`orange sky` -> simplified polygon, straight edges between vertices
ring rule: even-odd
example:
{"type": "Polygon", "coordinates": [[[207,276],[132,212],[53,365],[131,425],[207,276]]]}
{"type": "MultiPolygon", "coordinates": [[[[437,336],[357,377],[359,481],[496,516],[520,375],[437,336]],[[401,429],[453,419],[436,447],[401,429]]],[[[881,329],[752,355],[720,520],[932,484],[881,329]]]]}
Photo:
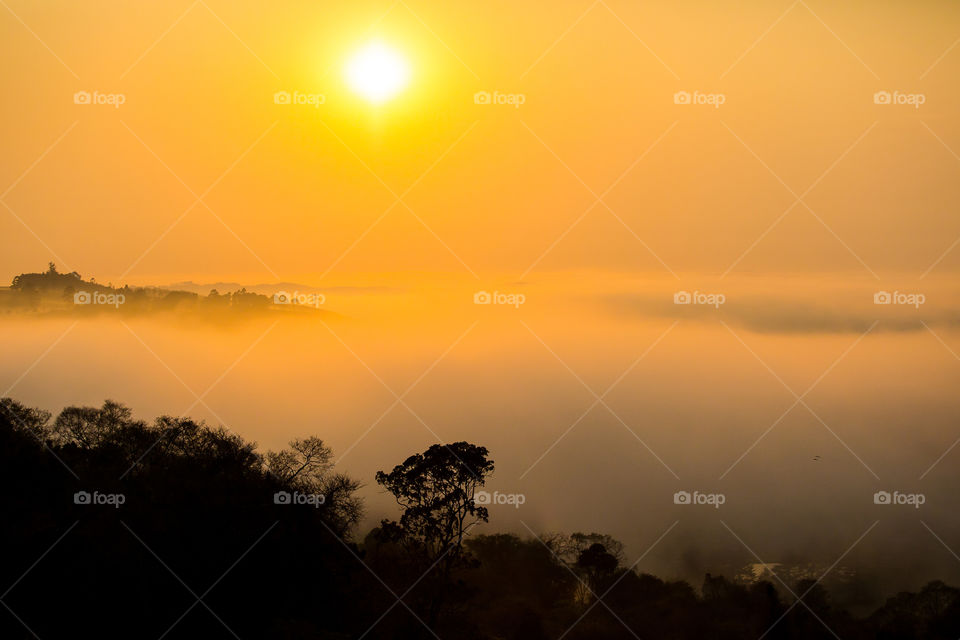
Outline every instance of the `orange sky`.
{"type": "Polygon", "coordinates": [[[0,14],[0,30],[7,62],[0,73],[8,97],[0,107],[0,135],[5,142],[0,167],[0,231],[6,241],[0,271],[4,280],[52,259],[102,281],[165,282],[184,279],[342,283],[383,279],[397,272],[454,272],[481,281],[585,269],[656,274],[834,271],[916,278],[930,268],[943,275],[960,267],[960,251],[946,253],[960,234],[958,88],[960,6],[947,2],[886,3],[758,2],[726,3],[531,2],[470,5],[434,2],[149,2],[38,3],[10,0],[0,14]],[[376,37],[405,54],[413,69],[413,84],[397,98],[375,108],[344,87],[342,69],[351,52],[376,37]],[[320,108],[273,104],[277,90],[324,94],[320,108]],[[82,90],[124,94],[122,106],[73,104],[73,93],[82,90]],[[921,107],[874,104],[875,91],[924,95],[921,107]],[[475,91],[524,95],[522,106],[474,104],[475,91]],[[677,91],[724,95],[722,106],[674,104],[677,91]]]}

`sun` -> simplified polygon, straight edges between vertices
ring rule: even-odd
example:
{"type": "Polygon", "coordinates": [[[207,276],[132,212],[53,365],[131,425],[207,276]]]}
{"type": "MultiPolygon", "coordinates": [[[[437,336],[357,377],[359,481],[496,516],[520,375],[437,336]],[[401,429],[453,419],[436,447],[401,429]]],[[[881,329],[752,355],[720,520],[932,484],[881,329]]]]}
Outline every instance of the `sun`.
{"type": "Polygon", "coordinates": [[[410,78],[410,68],[403,56],[381,42],[374,42],[361,49],[348,61],[345,72],[348,84],[353,90],[374,104],[379,104],[393,97],[408,85],[410,78]]]}

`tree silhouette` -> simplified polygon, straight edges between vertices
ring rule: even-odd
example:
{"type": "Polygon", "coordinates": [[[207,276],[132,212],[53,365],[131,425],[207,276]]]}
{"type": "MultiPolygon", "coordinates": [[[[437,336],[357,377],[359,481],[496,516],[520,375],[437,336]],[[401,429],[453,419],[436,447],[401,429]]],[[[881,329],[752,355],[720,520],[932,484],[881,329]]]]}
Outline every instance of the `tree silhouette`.
{"type": "Polygon", "coordinates": [[[465,442],[458,442],[446,445],[432,445],[425,453],[412,455],[389,473],[381,471],[376,474],[376,482],[391,492],[403,510],[399,521],[384,520],[380,525],[383,537],[404,547],[418,570],[431,572],[425,581],[428,593],[427,615],[431,626],[436,623],[443,602],[450,597],[451,578],[454,570],[465,566],[469,563],[463,548],[464,538],[472,527],[489,520],[486,507],[477,506],[474,499],[477,488],[483,485],[494,469],[494,462],[488,459],[488,449],[465,442]]]}
{"type": "Polygon", "coordinates": [[[489,520],[486,507],[477,506],[474,499],[476,489],[483,485],[494,468],[494,463],[487,458],[488,449],[464,442],[457,442],[449,445],[433,445],[425,453],[412,455],[389,473],[381,471],[376,474],[376,481],[392,493],[403,511],[399,522],[383,521],[383,527],[392,531],[402,542],[423,551],[432,563],[445,556],[455,556],[462,552],[463,538],[473,526],[489,520]]]}
{"type": "Polygon", "coordinates": [[[304,493],[323,496],[323,508],[334,529],[342,534],[346,533],[358,523],[363,513],[362,501],[355,496],[355,492],[362,487],[361,483],[343,474],[333,472],[333,452],[318,436],[304,439],[295,439],[289,443],[289,448],[278,452],[268,452],[266,456],[266,465],[268,472],[284,483],[304,493]]]}
{"type": "Polygon", "coordinates": [[[115,437],[121,429],[132,425],[130,409],[112,400],[107,400],[100,409],[89,407],[68,407],[57,416],[52,429],[52,435],[55,441],[63,445],[71,445],[86,449],[93,449],[115,437]]]}
{"type": "Polygon", "coordinates": [[[585,603],[591,602],[594,595],[601,596],[606,589],[608,584],[620,565],[617,557],[607,552],[605,546],[600,543],[593,543],[588,548],[581,551],[577,559],[576,566],[585,586],[584,592],[578,594],[578,599],[585,603]]]}

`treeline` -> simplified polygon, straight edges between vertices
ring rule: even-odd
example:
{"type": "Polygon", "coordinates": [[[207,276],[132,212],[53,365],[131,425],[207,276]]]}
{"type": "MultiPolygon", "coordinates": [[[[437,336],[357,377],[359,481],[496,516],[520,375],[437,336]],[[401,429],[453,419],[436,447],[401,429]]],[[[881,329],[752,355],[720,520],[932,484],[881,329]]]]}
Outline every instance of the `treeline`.
{"type": "MultiPolygon", "coordinates": [[[[88,314],[106,312],[130,314],[169,311],[215,315],[260,312],[273,308],[275,298],[242,289],[221,293],[214,288],[205,297],[193,292],[152,287],[113,286],[97,283],[94,279],[86,280],[77,272],[59,273],[51,261],[46,272],[24,273],[14,277],[8,290],[0,292],[0,310],[10,312],[84,313],[88,314]]],[[[292,305],[287,300],[282,303],[288,311],[308,312],[316,310],[308,306],[292,305]]]]}
{"type": "Polygon", "coordinates": [[[331,450],[317,437],[295,440],[284,450],[263,452],[232,433],[185,418],[164,416],[149,422],[133,419],[130,409],[109,400],[101,407],[68,407],[56,416],[3,398],[0,402],[0,490],[2,494],[0,630],[1,638],[216,638],[541,640],[546,639],[741,639],[853,638],[954,639],[960,636],[960,591],[936,581],[916,593],[900,593],[866,618],[854,618],[832,604],[829,592],[812,580],[789,585],[799,602],[767,581],[745,586],[709,573],[697,588],[684,581],[667,581],[631,570],[617,541],[602,534],[545,535],[523,538],[508,534],[480,535],[474,530],[490,516],[472,497],[495,470],[487,449],[465,442],[435,445],[376,475],[375,481],[396,498],[399,515],[361,537],[356,531],[364,510],[357,493],[362,481],[336,471],[331,450]]]}

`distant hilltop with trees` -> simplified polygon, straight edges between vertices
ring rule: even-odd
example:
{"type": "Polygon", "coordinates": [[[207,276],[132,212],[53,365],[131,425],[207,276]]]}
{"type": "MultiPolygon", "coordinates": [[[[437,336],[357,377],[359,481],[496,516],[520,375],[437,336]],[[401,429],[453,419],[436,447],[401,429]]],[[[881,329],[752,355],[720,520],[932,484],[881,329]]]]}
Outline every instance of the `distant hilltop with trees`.
{"type": "Polygon", "coordinates": [[[331,314],[320,308],[325,302],[324,294],[277,291],[270,295],[249,291],[244,287],[222,293],[215,288],[209,290],[206,295],[174,288],[117,286],[98,283],[94,277],[86,281],[79,272],[60,273],[54,263],[50,262],[46,271],[20,274],[14,277],[9,288],[0,292],[0,312],[13,313],[74,314],[108,313],[141,314],[160,312],[171,312],[220,316],[261,313],[331,314]]]}

